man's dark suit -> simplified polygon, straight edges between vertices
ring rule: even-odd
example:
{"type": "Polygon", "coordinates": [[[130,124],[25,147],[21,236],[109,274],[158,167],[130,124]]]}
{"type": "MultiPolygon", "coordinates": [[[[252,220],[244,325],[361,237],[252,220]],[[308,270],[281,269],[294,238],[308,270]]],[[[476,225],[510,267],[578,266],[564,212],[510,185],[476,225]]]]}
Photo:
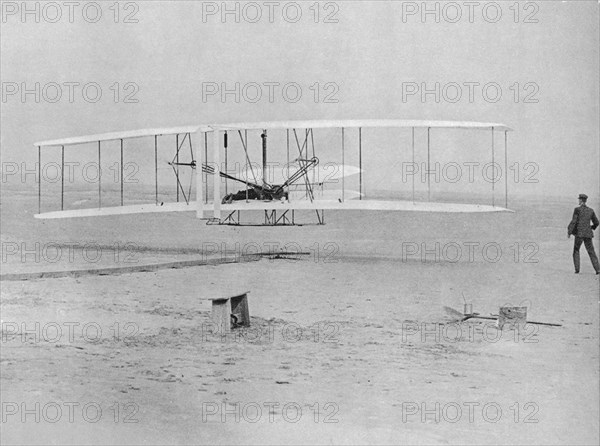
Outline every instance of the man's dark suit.
{"type": "Polygon", "coordinates": [[[584,243],[594,268],[597,273],[600,271],[600,265],[593,246],[593,230],[597,228],[600,224],[598,219],[595,214],[594,210],[583,204],[574,209],[573,217],[568,227],[568,235],[574,235],[575,237],[573,256],[575,271],[579,273],[580,265],[580,256],[579,251],[582,243],[584,243]]]}

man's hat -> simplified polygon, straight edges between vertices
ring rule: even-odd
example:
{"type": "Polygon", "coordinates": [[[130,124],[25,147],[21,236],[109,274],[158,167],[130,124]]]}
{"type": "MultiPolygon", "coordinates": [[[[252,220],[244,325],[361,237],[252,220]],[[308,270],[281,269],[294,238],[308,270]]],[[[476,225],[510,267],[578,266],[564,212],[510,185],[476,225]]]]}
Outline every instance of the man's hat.
{"type": "Polygon", "coordinates": [[[588,199],[588,196],[584,194],[579,194],[578,199],[585,201],[588,199]]]}

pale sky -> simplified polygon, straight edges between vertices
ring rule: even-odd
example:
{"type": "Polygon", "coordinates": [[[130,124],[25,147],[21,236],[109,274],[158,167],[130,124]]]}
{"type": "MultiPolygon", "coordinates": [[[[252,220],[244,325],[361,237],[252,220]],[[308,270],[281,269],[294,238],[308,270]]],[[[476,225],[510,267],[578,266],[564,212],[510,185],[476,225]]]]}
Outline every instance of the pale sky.
{"type": "MultiPolygon", "coordinates": [[[[52,24],[57,12],[42,2],[24,2],[33,10],[39,3],[41,23],[35,23],[35,13],[21,17],[21,2],[2,2],[1,71],[3,86],[1,136],[2,162],[35,162],[38,153],[34,141],[130,129],[224,122],[305,119],[344,119],[379,118],[459,120],[501,122],[515,129],[509,136],[509,163],[536,163],[539,182],[511,184],[511,195],[542,194],[572,196],[584,191],[591,196],[598,194],[600,161],[598,133],[599,111],[598,1],[520,3],[518,18],[512,2],[498,2],[502,16],[493,24],[497,8],[484,1],[471,12],[464,2],[427,2],[430,8],[440,7],[439,24],[434,15],[420,16],[422,2],[318,2],[320,23],[315,23],[315,2],[299,2],[302,17],[291,24],[298,7],[282,1],[273,7],[273,23],[269,22],[269,7],[263,2],[239,2],[239,24],[233,15],[208,14],[222,2],[161,1],[121,3],[117,24],[111,2],[101,2],[102,17],[95,23],[87,23],[81,11],[88,2],[80,2],[73,12],[73,23],[69,22],[69,9],[60,2],[62,17],[52,24]],[[236,82],[262,84],[263,96],[256,104],[242,98],[237,104],[231,94],[222,101],[218,95],[203,98],[203,87],[211,82],[233,88],[236,82]],[[296,104],[286,100],[278,88],[270,104],[266,82],[298,83],[303,94],[296,104]],[[15,85],[33,89],[37,81],[51,100],[56,95],[51,83],[61,84],[62,98],[53,104],[42,96],[37,104],[34,95],[9,94],[15,85]],[[99,84],[103,95],[96,103],[84,101],[80,85],[75,87],[72,104],[68,97],[68,82],[99,84]],[[440,86],[440,96],[403,95],[410,86],[434,88],[436,81],[440,86]],[[495,84],[503,90],[497,102],[485,99],[481,86],[491,84],[488,99],[496,95],[495,84]],[[456,83],[461,87],[463,97],[453,102],[456,83]],[[124,95],[131,93],[138,103],[123,103],[124,95]],[[122,23],[129,13],[139,23],[122,23]],[[338,103],[324,103],[329,92],[338,103]],[[117,104],[114,97],[117,82],[120,93],[117,104]],[[258,8],[263,16],[252,24],[258,8]],[[328,15],[338,23],[323,23],[328,15]],[[469,85],[473,85],[473,99],[469,101],[469,85]],[[462,17],[456,21],[456,4],[462,17]],[[315,104],[316,81],[319,95],[315,104]]],[[[372,170],[389,167],[398,149],[410,154],[410,131],[370,149],[363,145],[365,162],[372,170]]],[[[464,143],[465,150],[489,150],[489,137],[481,135],[464,143]]],[[[448,162],[458,150],[448,147],[443,161],[448,162]]],[[[474,159],[482,154],[466,155],[457,162],[474,159]]],[[[88,7],[86,18],[93,19],[95,11],[88,7]]],[[[445,144],[438,133],[437,150],[445,144]]],[[[248,98],[256,91],[247,89],[248,98]]],[[[232,10],[237,2],[227,3],[232,10]]]]}

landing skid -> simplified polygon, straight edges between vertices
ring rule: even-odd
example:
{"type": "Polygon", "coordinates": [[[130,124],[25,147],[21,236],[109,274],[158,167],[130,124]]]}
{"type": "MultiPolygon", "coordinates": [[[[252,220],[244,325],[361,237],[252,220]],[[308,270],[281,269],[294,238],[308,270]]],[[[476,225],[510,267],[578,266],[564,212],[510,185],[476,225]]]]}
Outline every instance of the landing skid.
{"type": "MultiPolygon", "coordinates": [[[[297,223],[295,220],[295,211],[287,209],[278,215],[276,210],[264,210],[264,223],[242,223],[240,219],[241,210],[237,210],[230,212],[224,219],[212,218],[208,219],[206,225],[220,225],[243,226],[299,226],[308,225],[305,223],[297,223]]],[[[317,221],[316,225],[324,225],[325,221],[324,210],[315,210],[317,221]]]]}

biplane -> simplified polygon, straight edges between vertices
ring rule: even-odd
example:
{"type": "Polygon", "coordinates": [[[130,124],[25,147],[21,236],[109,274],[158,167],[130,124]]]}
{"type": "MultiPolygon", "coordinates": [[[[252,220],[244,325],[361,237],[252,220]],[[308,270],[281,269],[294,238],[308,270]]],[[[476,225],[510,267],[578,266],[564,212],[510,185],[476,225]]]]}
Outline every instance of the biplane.
{"type": "Polygon", "coordinates": [[[490,133],[491,161],[495,162],[497,133],[503,134],[505,173],[508,166],[507,133],[512,130],[504,124],[478,122],[397,120],[322,120],[215,124],[116,132],[37,142],[39,168],[38,189],[38,212],[34,217],[43,219],[193,211],[198,218],[207,220],[207,224],[240,224],[241,212],[252,211],[262,213],[263,225],[296,225],[295,211],[313,211],[318,225],[325,223],[325,210],[457,212],[508,212],[508,184],[505,180],[504,207],[496,204],[495,180],[491,182],[492,204],[450,203],[430,200],[431,183],[427,180],[427,201],[415,200],[415,183],[412,181],[412,200],[371,199],[364,191],[364,180],[367,174],[363,168],[363,132],[384,128],[409,130],[413,133],[410,148],[415,163],[415,128],[427,131],[427,168],[431,159],[431,131],[438,129],[463,129],[490,133]],[[96,144],[98,166],[97,203],[88,208],[66,209],[64,176],[65,148],[96,144]],[[154,184],[154,198],[152,202],[125,204],[124,197],[126,193],[123,178],[124,146],[132,140],[138,140],[153,150],[154,184]],[[60,210],[42,211],[42,154],[52,147],[61,149],[61,173],[60,210]],[[118,144],[120,148],[120,204],[107,206],[103,201],[103,183],[100,168],[104,144],[118,144]],[[171,168],[175,180],[176,196],[166,200],[159,197],[159,169],[171,168]],[[315,132],[327,130],[336,134],[328,137],[325,156],[316,150],[315,132]],[[162,154],[165,138],[172,148],[172,159],[159,163],[159,144],[162,154]],[[358,165],[347,164],[349,139],[354,139],[352,151],[358,165]],[[334,164],[325,162],[333,151],[342,161],[334,164]],[[189,172],[190,186],[183,185],[184,172],[189,172]],[[251,146],[255,153],[258,149],[260,162],[253,161],[251,146]],[[239,160],[238,169],[230,170],[233,159],[239,160]],[[351,179],[358,189],[346,187],[351,179]]]}

